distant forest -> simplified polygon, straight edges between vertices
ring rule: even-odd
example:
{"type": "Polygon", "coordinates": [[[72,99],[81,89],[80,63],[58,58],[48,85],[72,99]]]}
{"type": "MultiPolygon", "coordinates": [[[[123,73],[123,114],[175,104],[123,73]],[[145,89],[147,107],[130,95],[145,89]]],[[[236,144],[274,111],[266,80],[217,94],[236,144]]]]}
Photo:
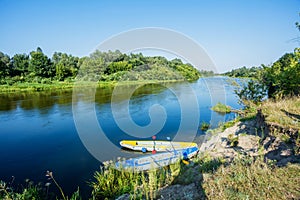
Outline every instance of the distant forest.
{"type": "Polygon", "coordinates": [[[127,81],[152,80],[187,80],[189,81],[196,80],[201,76],[199,71],[190,64],[184,63],[179,59],[174,59],[170,61],[163,57],[159,56],[150,57],[140,54],[124,54],[119,51],[115,51],[101,52],[97,50],[89,56],[80,58],[69,54],[59,52],[55,52],[51,59],[44,54],[41,48],[37,47],[36,51],[33,51],[28,54],[17,54],[10,58],[9,56],[1,52],[0,53],[0,84],[12,85],[15,83],[45,83],[50,84],[54,81],[72,81],[75,77],[82,80],[91,81],[118,81],[122,80],[127,81]]]}
{"type": "Polygon", "coordinates": [[[269,97],[278,96],[276,97],[289,96],[300,95],[300,48],[296,48],[293,53],[287,53],[285,54],[272,64],[268,66],[262,64],[260,67],[254,67],[248,68],[244,67],[236,69],[234,69],[229,72],[224,73],[223,75],[231,77],[236,77],[240,78],[242,77],[255,79],[260,83],[267,87],[269,97]]]}

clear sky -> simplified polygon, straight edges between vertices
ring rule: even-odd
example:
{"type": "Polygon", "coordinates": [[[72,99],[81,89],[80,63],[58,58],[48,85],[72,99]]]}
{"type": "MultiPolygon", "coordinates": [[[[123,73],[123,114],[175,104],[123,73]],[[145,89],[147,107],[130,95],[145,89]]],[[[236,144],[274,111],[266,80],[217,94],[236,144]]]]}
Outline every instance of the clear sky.
{"type": "Polygon", "coordinates": [[[215,63],[219,72],[243,66],[257,66],[261,64],[270,64],[286,52],[292,52],[299,44],[290,40],[299,36],[300,32],[295,27],[295,22],[300,20],[299,14],[300,10],[300,0],[197,0],[118,0],[54,0],[48,1],[28,0],[24,1],[14,0],[0,0],[1,33],[0,38],[0,51],[12,56],[17,53],[28,53],[40,46],[50,58],[55,51],[65,52],[78,56],[88,55],[94,48],[107,38],[124,31],[136,28],[151,27],[161,27],[176,30],[192,38],[204,48],[215,63]]]}

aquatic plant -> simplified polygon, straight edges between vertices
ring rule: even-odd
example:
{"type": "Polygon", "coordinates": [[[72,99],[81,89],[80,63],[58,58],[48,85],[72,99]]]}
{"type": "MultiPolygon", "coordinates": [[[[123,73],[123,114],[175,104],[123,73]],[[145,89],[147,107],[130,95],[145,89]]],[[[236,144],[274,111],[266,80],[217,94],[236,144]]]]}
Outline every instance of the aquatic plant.
{"type": "Polygon", "coordinates": [[[228,106],[219,102],[218,103],[210,109],[214,110],[213,111],[221,113],[229,113],[231,112],[231,108],[228,106]]]}
{"type": "Polygon", "coordinates": [[[210,126],[210,124],[206,122],[202,122],[200,129],[203,131],[208,130],[210,126]]]}

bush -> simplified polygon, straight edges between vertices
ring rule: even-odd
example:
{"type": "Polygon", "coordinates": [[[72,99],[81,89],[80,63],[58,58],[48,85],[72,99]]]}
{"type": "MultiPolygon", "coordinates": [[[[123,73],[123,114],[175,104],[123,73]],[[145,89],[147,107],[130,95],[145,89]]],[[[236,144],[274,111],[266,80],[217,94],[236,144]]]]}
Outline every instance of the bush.
{"type": "Polygon", "coordinates": [[[228,142],[231,147],[236,147],[238,144],[238,138],[239,140],[238,136],[236,136],[233,134],[229,134],[227,140],[228,138],[228,142]]]}
{"type": "Polygon", "coordinates": [[[255,103],[256,105],[259,101],[260,102],[266,97],[267,93],[267,87],[263,84],[259,83],[258,81],[250,80],[247,84],[246,86],[239,90],[235,90],[235,92],[242,101],[250,101],[255,103]]]}

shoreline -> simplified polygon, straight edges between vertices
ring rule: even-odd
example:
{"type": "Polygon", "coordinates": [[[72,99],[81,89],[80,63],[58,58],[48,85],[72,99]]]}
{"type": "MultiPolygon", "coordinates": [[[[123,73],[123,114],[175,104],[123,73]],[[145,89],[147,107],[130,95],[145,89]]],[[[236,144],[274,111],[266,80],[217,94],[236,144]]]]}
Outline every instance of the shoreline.
{"type": "Polygon", "coordinates": [[[45,91],[58,90],[71,90],[74,88],[95,87],[95,86],[100,87],[114,87],[117,85],[131,85],[152,84],[160,84],[171,83],[192,82],[197,81],[198,79],[193,81],[179,80],[155,80],[133,81],[119,81],[121,82],[114,81],[106,82],[98,81],[100,82],[84,81],[61,82],[45,83],[19,83],[11,85],[0,85],[0,94],[3,93],[26,92],[26,91],[33,92],[45,91]]]}

